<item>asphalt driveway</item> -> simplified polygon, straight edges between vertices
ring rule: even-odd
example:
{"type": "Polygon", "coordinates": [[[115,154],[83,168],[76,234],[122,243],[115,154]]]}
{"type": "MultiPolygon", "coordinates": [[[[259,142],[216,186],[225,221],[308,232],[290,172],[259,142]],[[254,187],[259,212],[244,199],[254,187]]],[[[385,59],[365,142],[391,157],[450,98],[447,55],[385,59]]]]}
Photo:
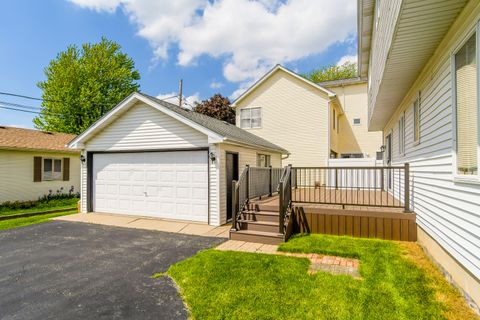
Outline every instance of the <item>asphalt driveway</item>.
{"type": "Polygon", "coordinates": [[[170,265],[193,255],[199,251],[219,244],[226,239],[204,237],[98,225],[74,222],[54,221],[20,228],[0,231],[0,319],[184,319],[188,316],[174,283],[168,277],[150,278],[153,274],[166,271],[170,265]]]}

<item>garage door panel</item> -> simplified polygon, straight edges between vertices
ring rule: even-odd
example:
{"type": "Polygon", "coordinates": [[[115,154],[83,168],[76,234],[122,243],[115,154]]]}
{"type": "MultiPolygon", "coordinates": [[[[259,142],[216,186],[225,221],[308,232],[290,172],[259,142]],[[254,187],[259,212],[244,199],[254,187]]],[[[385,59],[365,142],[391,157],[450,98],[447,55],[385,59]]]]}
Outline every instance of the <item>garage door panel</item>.
{"type": "Polygon", "coordinates": [[[190,151],[186,152],[155,152],[143,153],[95,154],[93,163],[94,189],[94,210],[100,212],[106,212],[149,216],[165,218],[181,219],[208,222],[208,161],[206,151],[190,151]]]}

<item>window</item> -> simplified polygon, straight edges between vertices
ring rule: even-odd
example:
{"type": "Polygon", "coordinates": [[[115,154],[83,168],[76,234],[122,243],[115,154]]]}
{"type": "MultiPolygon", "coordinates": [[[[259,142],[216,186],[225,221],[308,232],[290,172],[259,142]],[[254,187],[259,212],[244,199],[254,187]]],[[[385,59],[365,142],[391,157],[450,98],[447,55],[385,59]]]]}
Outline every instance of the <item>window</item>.
{"type": "Polygon", "coordinates": [[[248,108],[244,109],[241,109],[241,128],[260,128],[261,126],[261,108],[248,108]]]}
{"type": "Polygon", "coordinates": [[[269,167],[271,164],[270,159],[271,161],[271,156],[269,155],[261,154],[257,154],[257,167],[269,167]]]}
{"type": "Polygon", "coordinates": [[[414,122],[414,142],[419,142],[420,138],[420,116],[421,102],[421,98],[420,91],[419,93],[415,101],[414,100],[413,108],[414,116],[413,114],[414,122]]]}
{"type": "Polygon", "coordinates": [[[62,160],[60,159],[50,159],[46,158],[44,159],[43,160],[43,180],[62,180],[62,160]]]}
{"type": "Polygon", "coordinates": [[[457,154],[456,158],[457,174],[464,175],[478,175],[478,96],[477,87],[478,83],[477,76],[477,64],[476,57],[477,53],[476,46],[476,34],[473,34],[454,56],[455,74],[456,126],[456,150],[457,154]]]}
{"type": "Polygon", "coordinates": [[[364,157],[363,153],[342,153],[340,157],[341,158],[364,158],[364,157]]]}
{"type": "Polygon", "coordinates": [[[399,149],[399,154],[402,155],[405,153],[405,114],[403,114],[400,119],[398,125],[398,135],[399,141],[398,139],[399,149]]]}
{"type": "Polygon", "coordinates": [[[353,125],[361,125],[361,119],[359,118],[354,118],[353,121],[353,125]]]}

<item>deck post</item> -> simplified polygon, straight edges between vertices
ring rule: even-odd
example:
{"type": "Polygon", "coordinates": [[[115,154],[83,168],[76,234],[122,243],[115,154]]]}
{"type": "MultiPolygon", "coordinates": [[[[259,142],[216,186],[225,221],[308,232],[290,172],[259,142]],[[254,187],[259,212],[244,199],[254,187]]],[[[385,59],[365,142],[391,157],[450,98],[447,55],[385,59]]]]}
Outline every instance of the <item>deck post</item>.
{"type": "Polygon", "coordinates": [[[248,204],[250,197],[250,171],[249,169],[250,167],[247,163],[246,168],[247,172],[246,173],[246,199],[248,204]]]}
{"type": "Polygon", "coordinates": [[[409,163],[405,163],[404,166],[404,189],[405,187],[404,194],[404,212],[410,212],[410,178],[409,167],[409,163]]]}
{"type": "Polygon", "coordinates": [[[381,189],[383,192],[384,188],[384,169],[382,166],[381,173],[381,189]]]}
{"type": "Polygon", "coordinates": [[[273,192],[272,180],[273,176],[272,171],[272,167],[270,164],[269,169],[269,197],[271,197],[273,192]]]}
{"type": "Polygon", "coordinates": [[[284,210],[283,206],[284,192],[283,188],[284,182],[282,181],[280,181],[279,186],[279,233],[282,234],[283,234],[284,219],[284,210]]]}
{"type": "Polygon", "coordinates": [[[238,195],[236,188],[237,181],[233,180],[232,183],[232,226],[231,230],[236,231],[237,231],[237,216],[238,200],[239,200],[237,195],[238,195]]]}

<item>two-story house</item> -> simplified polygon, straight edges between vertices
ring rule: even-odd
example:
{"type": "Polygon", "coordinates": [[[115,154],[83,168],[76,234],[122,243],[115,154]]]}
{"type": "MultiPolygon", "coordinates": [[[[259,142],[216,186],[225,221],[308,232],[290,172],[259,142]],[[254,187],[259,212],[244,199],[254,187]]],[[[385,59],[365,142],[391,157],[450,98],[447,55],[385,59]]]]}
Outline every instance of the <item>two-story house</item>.
{"type": "Polygon", "coordinates": [[[359,64],[360,76],[368,78],[368,126],[370,130],[382,130],[388,157],[385,161],[394,165],[410,162],[412,191],[411,205],[417,216],[419,242],[452,282],[460,287],[472,305],[480,306],[480,174],[478,169],[480,160],[479,110],[480,70],[478,63],[480,56],[480,2],[476,0],[454,0],[422,1],[418,0],[378,1],[359,0],[358,22],[359,30],[359,64]]]}
{"type": "MultiPolygon", "coordinates": [[[[282,161],[283,165],[290,164],[297,166],[327,166],[329,158],[356,158],[375,157],[381,146],[381,132],[369,132],[367,126],[367,82],[359,78],[333,81],[316,84],[293,72],[281,66],[277,65],[231,104],[236,108],[236,125],[239,127],[289,150],[290,155],[282,161]]],[[[268,166],[271,162],[262,155],[258,155],[258,166],[268,166]]]]}

